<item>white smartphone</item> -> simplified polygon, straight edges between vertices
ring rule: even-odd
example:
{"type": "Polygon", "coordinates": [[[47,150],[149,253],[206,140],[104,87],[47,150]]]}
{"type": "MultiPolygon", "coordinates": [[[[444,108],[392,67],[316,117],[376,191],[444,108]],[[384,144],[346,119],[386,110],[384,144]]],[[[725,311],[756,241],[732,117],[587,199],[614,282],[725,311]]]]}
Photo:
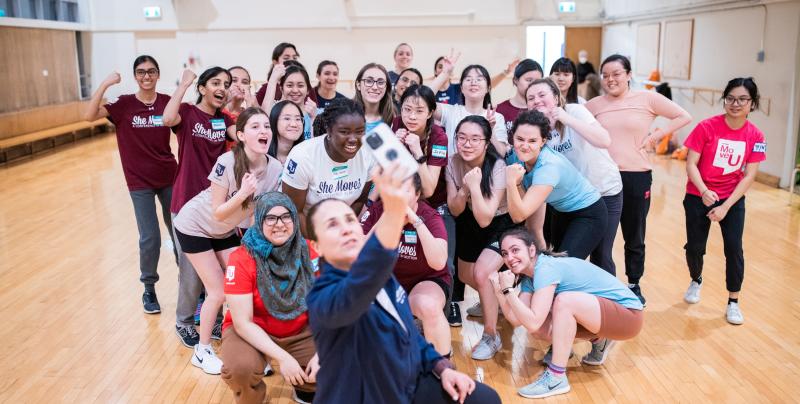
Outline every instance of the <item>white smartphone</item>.
{"type": "Polygon", "coordinates": [[[389,126],[384,123],[381,123],[365,135],[365,142],[372,152],[375,159],[381,167],[387,168],[391,163],[399,162],[401,166],[407,169],[410,177],[418,171],[419,165],[404,145],[399,140],[389,126]]]}

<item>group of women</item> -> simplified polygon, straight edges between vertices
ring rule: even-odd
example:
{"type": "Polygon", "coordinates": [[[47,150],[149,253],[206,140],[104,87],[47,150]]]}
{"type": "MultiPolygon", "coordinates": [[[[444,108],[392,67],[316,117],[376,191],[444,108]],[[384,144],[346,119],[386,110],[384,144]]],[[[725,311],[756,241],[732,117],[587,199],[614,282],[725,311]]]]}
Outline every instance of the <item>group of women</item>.
{"type": "MultiPolygon", "coordinates": [[[[263,380],[272,359],[300,402],[395,402],[500,402],[495,391],[454,370],[449,326],[460,326],[464,284],[476,289],[481,300],[466,313],[483,318],[483,335],[470,354],[474,360],[490,360],[503,346],[497,328],[499,315],[552,344],[543,361],[548,366],[536,381],[518,391],[525,397],[544,397],[570,391],[564,370],[575,338],[590,339],[593,349],[581,361],[591,365],[602,365],[615,341],[632,338],[642,329],[645,299],[638,284],[644,272],[644,242],[652,176],[646,147],[690,123],[691,117],[681,107],[656,93],[631,89],[630,61],[622,55],[610,55],[600,66],[605,95],[586,101],[577,96],[576,64],[564,57],[554,63],[547,78],[537,61],[514,61],[504,73],[493,78],[481,64],[466,65],[457,83],[450,83],[459,55],[452,53],[435,61],[435,77],[424,83],[408,43],[397,46],[393,70],[371,62],[358,71],[353,100],[337,92],[338,64],[327,59],[318,64],[315,88],[294,44],[281,43],[275,49],[267,83],[254,94],[247,69],[210,67],[199,76],[186,69],[172,97],[155,92],[160,70],[155,58],[140,55],[132,66],[140,91],[103,105],[104,92],[122,79],[116,72],[100,84],[86,112],[86,119],[108,118],[115,124],[123,170],[133,202],[140,239],[140,263],[144,312],[161,312],[155,289],[160,242],[155,197],[160,201],[180,272],[175,331],[184,345],[194,349],[191,363],[209,374],[221,374],[239,402],[263,402],[267,393],[263,380]],[[413,175],[396,166],[379,168],[361,138],[379,124],[389,125],[420,166],[413,175]],[[622,226],[628,286],[617,280],[611,253],[618,225],[622,226]],[[490,90],[505,74],[512,75],[515,94],[494,109],[490,90]],[[204,297],[197,329],[192,318],[201,293],[204,297]],[[171,132],[178,137],[178,162],[169,147],[171,132]],[[181,102],[194,84],[197,102],[181,102]],[[658,116],[668,119],[663,127],[650,130],[658,116]],[[222,339],[219,358],[211,344],[211,339],[222,339]]],[[[744,268],[742,249],[744,198],[767,148],[762,134],[746,118],[758,106],[758,91],[752,79],[734,79],[723,92],[725,114],[701,122],[687,139],[686,254],[691,280],[685,301],[699,302],[705,246],[711,220],[720,222],[723,232],[730,297],[726,317],[734,325],[744,322],[738,303],[744,268]]]]}

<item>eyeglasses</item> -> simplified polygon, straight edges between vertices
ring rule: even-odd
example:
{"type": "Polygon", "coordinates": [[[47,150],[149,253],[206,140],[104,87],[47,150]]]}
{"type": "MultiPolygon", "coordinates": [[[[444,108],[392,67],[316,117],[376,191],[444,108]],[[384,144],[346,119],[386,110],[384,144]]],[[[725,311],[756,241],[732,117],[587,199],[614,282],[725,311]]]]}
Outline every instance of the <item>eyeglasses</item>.
{"type": "Polygon", "coordinates": [[[401,110],[401,115],[410,117],[413,116],[421,116],[426,115],[426,112],[413,109],[414,108],[403,107],[401,110]]]}
{"type": "Polygon", "coordinates": [[[469,77],[464,79],[464,82],[468,84],[478,84],[486,82],[486,78],[481,76],[477,77],[469,77]]]}
{"type": "Polygon", "coordinates": [[[375,79],[370,78],[366,78],[361,80],[361,81],[364,85],[368,87],[372,87],[373,85],[377,85],[378,88],[382,88],[386,87],[387,83],[387,81],[382,79],[375,80],[375,79]]]}
{"type": "Polygon", "coordinates": [[[266,215],[264,221],[267,226],[274,226],[279,219],[284,225],[288,225],[293,223],[291,213],[287,212],[279,216],[273,215],[266,215]]]}
{"type": "Polygon", "coordinates": [[[753,100],[752,99],[748,97],[741,97],[737,98],[732,96],[728,96],[724,98],[724,100],[725,104],[730,105],[737,105],[741,106],[745,105],[749,102],[753,100]]]}
{"type": "Polygon", "coordinates": [[[303,121],[303,118],[298,116],[280,116],[279,118],[282,122],[289,123],[299,123],[303,121]]]}
{"type": "Polygon", "coordinates": [[[404,83],[409,83],[409,86],[418,85],[420,84],[417,81],[404,76],[399,79],[404,83]]]}
{"type": "Polygon", "coordinates": [[[146,77],[144,76],[149,75],[150,77],[154,77],[158,75],[159,73],[158,69],[150,69],[146,70],[140,69],[136,69],[135,72],[136,77],[141,78],[146,77]]]}
{"type": "Polygon", "coordinates": [[[478,145],[485,141],[485,139],[477,137],[476,137],[457,136],[456,138],[457,144],[462,145],[470,144],[471,145],[478,145]]]}
{"type": "Polygon", "coordinates": [[[601,79],[604,80],[608,80],[613,78],[614,80],[618,80],[624,77],[624,76],[628,73],[622,70],[619,70],[609,74],[601,73],[601,79]]]}

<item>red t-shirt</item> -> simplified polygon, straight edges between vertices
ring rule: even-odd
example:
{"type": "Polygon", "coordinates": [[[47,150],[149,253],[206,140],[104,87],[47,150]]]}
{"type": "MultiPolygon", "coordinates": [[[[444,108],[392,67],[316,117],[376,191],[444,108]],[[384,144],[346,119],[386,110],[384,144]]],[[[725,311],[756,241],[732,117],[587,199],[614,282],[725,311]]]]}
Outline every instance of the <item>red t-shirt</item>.
{"type": "MultiPolygon", "coordinates": [[[[426,147],[424,143],[421,145],[426,148],[427,164],[430,166],[441,167],[438,181],[433,194],[425,200],[433,207],[439,207],[447,202],[445,174],[446,168],[448,161],[448,139],[445,131],[441,126],[433,124],[430,131],[429,140],[426,147]]],[[[401,128],[406,128],[400,117],[395,117],[392,124],[392,130],[396,131],[401,128]]]]}
{"type": "Polygon", "coordinates": [[[211,185],[207,178],[214,164],[219,156],[225,152],[226,132],[228,127],[234,125],[233,121],[222,112],[218,112],[214,115],[210,115],[202,111],[195,104],[181,103],[179,111],[181,118],[180,124],[172,128],[177,135],[179,148],[179,160],[177,176],[174,182],[171,205],[171,212],[177,214],[186,202],[211,185]]]}
{"type": "Polygon", "coordinates": [[[496,108],[496,112],[500,113],[504,117],[507,131],[510,133],[513,123],[513,122],[521,112],[527,110],[527,108],[518,108],[512,105],[509,99],[499,104],[496,108]]]}
{"type": "MultiPolygon", "coordinates": [[[[253,322],[263,329],[267,334],[279,338],[283,338],[296,335],[305,328],[308,323],[308,313],[303,313],[294,319],[286,321],[275,319],[266,309],[257,287],[257,268],[256,263],[244,246],[240,246],[229,257],[225,278],[224,293],[233,295],[242,294],[253,294],[253,322]]],[[[317,253],[308,245],[311,260],[317,275],[317,266],[318,258],[317,253]]],[[[223,331],[233,324],[229,310],[225,316],[222,327],[223,331]]]]}
{"type": "MultiPolygon", "coordinates": [[[[704,183],[710,189],[717,193],[720,199],[728,198],[744,176],[744,168],[746,164],[760,162],[766,159],[766,145],[763,133],[748,120],[740,129],[732,130],[725,121],[725,115],[719,115],[701,121],[684,141],[684,145],[690,149],[700,154],[698,168],[704,183]]],[[[700,192],[691,181],[687,181],[686,192],[693,195],[701,196],[700,192]]]]}
{"type": "MultiPolygon", "coordinates": [[[[452,281],[450,273],[447,267],[440,270],[433,269],[427,263],[424,251],[418,239],[416,229],[410,224],[406,224],[403,229],[403,234],[400,241],[398,259],[394,269],[394,275],[408,294],[415,285],[421,282],[438,278],[443,280],[449,285],[452,281]]],[[[419,201],[416,214],[423,220],[424,224],[435,238],[447,240],[447,235],[443,220],[439,214],[424,201],[419,201]]],[[[362,228],[366,234],[377,222],[384,210],[380,201],[373,204],[361,217],[362,228]]]]}
{"type": "MultiPolygon", "coordinates": [[[[222,108],[222,113],[226,115],[235,124],[238,118],[239,114],[238,112],[234,112],[229,110],[225,108],[222,108]]],[[[226,141],[225,150],[226,152],[231,150],[236,144],[238,140],[233,140],[227,139],[226,141]]]]}
{"type": "MultiPolygon", "coordinates": [[[[261,104],[262,106],[266,93],[268,83],[264,83],[257,91],[255,96],[260,108],[261,104]]],[[[280,100],[282,96],[282,92],[280,87],[277,87],[275,95],[275,101],[280,100]]],[[[309,91],[312,92],[314,91],[309,91]]]]}
{"type": "Polygon", "coordinates": [[[145,189],[159,189],[171,186],[174,181],[177,168],[177,163],[170,147],[170,128],[164,126],[162,118],[164,109],[171,98],[167,95],[158,94],[153,105],[149,107],[137,99],[134,94],[120,96],[116,102],[104,105],[109,114],[108,118],[116,127],[116,136],[124,175],[129,190],[133,191],[145,189]]]}

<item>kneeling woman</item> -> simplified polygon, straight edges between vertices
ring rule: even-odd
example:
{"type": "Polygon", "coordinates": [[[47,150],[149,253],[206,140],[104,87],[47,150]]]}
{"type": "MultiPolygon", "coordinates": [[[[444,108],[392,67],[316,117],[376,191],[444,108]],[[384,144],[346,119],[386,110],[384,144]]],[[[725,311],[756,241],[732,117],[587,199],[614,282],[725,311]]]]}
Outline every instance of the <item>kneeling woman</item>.
{"type": "MultiPolygon", "coordinates": [[[[606,206],[599,193],[568,159],[545,144],[551,136],[549,119],[540,112],[535,110],[522,112],[514,122],[509,140],[513,145],[514,152],[508,159],[509,164],[506,171],[508,211],[512,219],[517,222],[528,219],[533,214],[543,215],[545,202],[551,205],[555,210],[552,223],[551,234],[556,251],[566,252],[569,256],[584,259],[599,245],[604,236],[608,215],[606,206]]],[[[538,224],[537,233],[542,226],[538,224]]]]}
{"type": "Polygon", "coordinates": [[[504,234],[501,243],[501,250],[505,263],[511,271],[493,274],[490,278],[506,319],[515,327],[521,325],[529,332],[538,338],[551,341],[553,350],[551,359],[545,358],[547,368],[535,382],[518,390],[519,394],[528,398],[541,398],[568,392],[571,388],[564,372],[575,338],[588,339],[592,342],[592,351],[581,360],[585,364],[602,365],[615,341],[631,339],[640,333],[643,323],[643,305],[635,295],[620,281],[600,268],[584,260],[553,253],[548,250],[538,252],[533,243],[533,237],[525,230],[515,229],[504,234]],[[513,291],[514,280],[518,275],[522,278],[519,296],[513,291]]]}
{"type": "Polygon", "coordinates": [[[224,302],[223,285],[223,271],[230,255],[240,242],[235,232],[236,227],[248,227],[253,211],[252,196],[277,189],[282,166],[279,162],[266,154],[271,136],[268,118],[264,111],[256,107],[250,107],[239,115],[236,125],[237,144],[232,150],[221,155],[217,160],[213,170],[208,177],[211,185],[186,203],[175,218],[174,223],[178,242],[199,276],[206,291],[206,297],[200,313],[199,344],[195,345],[191,363],[209,374],[219,374],[222,365],[210,345],[215,319],[224,302]]]}
{"type": "Polygon", "coordinates": [[[308,213],[308,232],[313,246],[325,260],[321,273],[308,297],[309,318],[322,366],[317,377],[316,403],[478,403],[487,404],[500,403],[499,395],[490,388],[453,369],[452,363],[438,354],[432,345],[426,342],[415,327],[407,296],[403,288],[392,275],[398,255],[398,245],[406,219],[409,199],[414,192],[406,171],[394,164],[380,174],[374,173],[373,180],[384,207],[384,213],[368,235],[364,234],[354,211],[345,201],[326,199],[313,206],[308,213]]]}
{"type": "Polygon", "coordinates": [[[286,195],[278,192],[269,192],[256,199],[255,222],[248,230],[242,240],[242,246],[232,253],[228,262],[224,290],[229,309],[224,322],[221,355],[223,360],[222,379],[230,386],[238,403],[263,403],[266,393],[266,386],[262,380],[264,368],[269,357],[278,360],[284,380],[295,388],[295,400],[299,402],[312,402],[314,395],[316,373],[320,367],[308,322],[306,296],[313,285],[314,273],[306,243],[299,231],[297,209],[286,195]]]}
{"type": "MultiPolygon", "coordinates": [[[[451,337],[448,323],[443,311],[452,285],[452,278],[447,268],[448,251],[447,242],[447,234],[443,220],[437,211],[420,198],[422,193],[422,181],[418,173],[413,176],[414,194],[410,195],[409,206],[406,215],[406,223],[402,231],[403,235],[400,240],[399,257],[394,269],[394,274],[408,295],[412,314],[421,321],[425,337],[431,342],[439,353],[449,358],[451,353],[451,337]]],[[[369,232],[384,212],[383,204],[379,201],[373,204],[361,217],[362,226],[365,232],[369,232]]]]}

